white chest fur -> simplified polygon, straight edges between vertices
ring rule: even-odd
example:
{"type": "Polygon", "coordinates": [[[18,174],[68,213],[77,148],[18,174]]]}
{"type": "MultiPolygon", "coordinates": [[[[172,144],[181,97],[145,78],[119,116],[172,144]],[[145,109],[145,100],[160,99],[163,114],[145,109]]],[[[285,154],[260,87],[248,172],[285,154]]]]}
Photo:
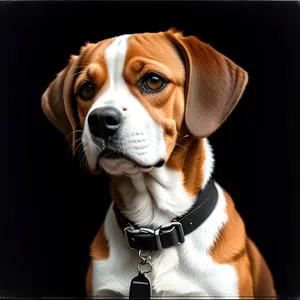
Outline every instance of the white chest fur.
{"type": "MultiPolygon", "coordinates": [[[[238,297],[238,278],[235,269],[229,265],[215,263],[209,254],[210,250],[218,236],[221,229],[227,221],[228,217],[225,210],[226,202],[222,189],[217,184],[218,196],[218,202],[213,212],[205,222],[191,234],[187,235],[184,244],[152,253],[152,259],[153,271],[147,275],[152,285],[152,292],[154,296],[203,296],[210,297],[219,296],[238,297]]],[[[170,222],[171,218],[188,210],[191,200],[179,183],[174,171],[164,168],[156,170],[157,174],[152,174],[146,179],[138,181],[128,178],[121,184],[120,189],[124,202],[132,208],[125,214],[138,225],[157,226],[170,222]],[[166,182],[166,178],[172,179],[166,182]],[[170,181],[174,186],[170,187],[170,181]]],[[[111,205],[105,220],[105,233],[109,246],[109,257],[105,260],[93,260],[93,275],[92,284],[94,296],[114,295],[107,291],[118,293],[125,297],[129,295],[130,282],[137,274],[136,266],[139,261],[138,252],[130,249],[127,244],[123,233],[117,223],[111,205]]],[[[206,162],[205,171],[205,181],[207,182],[211,173],[212,163],[212,158],[206,162]]],[[[210,153],[210,148],[206,141],[206,154],[210,153]]]]}
{"type": "MultiPolygon", "coordinates": [[[[238,296],[238,282],[237,275],[233,267],[214,263],[208,253],[209,249],[216,238],[218,230],[227,221],[227,216],[224,211],[225,199],[219,186],[218,185],[219,200],[215,210],[202,226],[186,237],[186,240],[184,244],[164,250],[160,252],[153,253],[152,258],[153,270],[148,276],[151,281],[154,296],[180,296],[184,295],[203,296],[238,296]]],[[[112,208],[110,208],[105,222],[105,233],[109,241],[110,254],[108,260],[93,260],[93,296],[102,296],[101,291],[111,290],[125,296],[129,295],[129,287],[131,279],[137,275],[136,266],[139,261],[137,252],[129,249],[124,236],[116,222],[112,208]]]]}

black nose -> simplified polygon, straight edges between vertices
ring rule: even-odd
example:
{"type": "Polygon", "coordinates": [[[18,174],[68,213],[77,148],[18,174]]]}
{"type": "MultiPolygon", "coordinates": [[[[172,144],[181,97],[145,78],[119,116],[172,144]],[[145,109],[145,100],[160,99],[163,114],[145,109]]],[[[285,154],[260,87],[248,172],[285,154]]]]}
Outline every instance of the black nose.
{"type": "Polygon", "coordinates": [[[120,127],[121,126],[122,118],[122,114],[118,109],[111,107],[105,107],[103,108],[97,108],[92,111],[89,116],[88,119],[89,128],[92,134],[97,137],[107,138],[110,136],[114,135],[120,127]]]}

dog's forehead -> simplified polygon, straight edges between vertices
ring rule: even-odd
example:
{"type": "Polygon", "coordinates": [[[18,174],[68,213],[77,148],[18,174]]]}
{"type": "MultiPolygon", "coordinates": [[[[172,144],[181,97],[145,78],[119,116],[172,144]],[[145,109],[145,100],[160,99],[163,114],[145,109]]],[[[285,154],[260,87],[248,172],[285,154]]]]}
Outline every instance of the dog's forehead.
{"type": "Polygon", "coordinates": [[[128,41],[128,48],[126,62],[135,57],[143,57],[149,59],[168,65],[168,64],[177,63],[181,60],[175,48],[166,37],[163,33],[145,33],[143,34],[136,34],[129,36],[128,41]]]}
{"type": "Polygon", "coordinates": [[[163,33],[142,33],[140,34],[128,34],[104,40],[94,45],[93,49],[86,52],[83,58],[85,64],[87,65],[93,62],[101,62],[107,65],[107,61],[123,61],[123,66],[125,69],[127,64],[136,58],[141,58],[146,59],[163,64],[171,69],[176,70],[180,72],[184,72],[184,66],[179,54],[175,48],[163,33]]]}

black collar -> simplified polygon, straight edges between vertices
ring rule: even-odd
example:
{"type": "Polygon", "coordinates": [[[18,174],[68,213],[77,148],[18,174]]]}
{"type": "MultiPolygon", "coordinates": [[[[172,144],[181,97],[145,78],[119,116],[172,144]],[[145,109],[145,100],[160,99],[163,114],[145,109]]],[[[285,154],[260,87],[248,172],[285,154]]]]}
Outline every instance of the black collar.
{"type": "Polygon", "coordinates": [[[182,216],[174,219],[169,223],[155,230],[148,228],[140,228],[136,226],[125,217],[121,213],[115,205],[113,207],[116,218],[120,228],[125,234],[130,248],[137,250],[160,250],[171,247],[178,244],[182,244],[185,240],[185,236],[192,232],[202,224],[211,214],[217,204],[218,196],[217,190],[213,179],[210,179],[203,190],[200,191],[194,204],[188,212],[182,216]]]}

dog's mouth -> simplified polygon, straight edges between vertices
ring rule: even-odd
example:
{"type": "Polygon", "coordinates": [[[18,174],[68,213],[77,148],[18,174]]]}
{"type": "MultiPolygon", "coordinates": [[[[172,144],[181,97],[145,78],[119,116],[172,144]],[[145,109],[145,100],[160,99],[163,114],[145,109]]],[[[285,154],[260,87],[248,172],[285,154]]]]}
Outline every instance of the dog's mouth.
{"type": "Polygon", "coordinates": [[[123,152],[108,148],[107,148],[99,154],[98,160],[98,162],[101,158],[110,160],[119,159],[126,159],[131,161],[137,164],[135,160],[123,152]]]}
{"type": "Polygon", "coordinates": [[[123,153],[114,151],[115,152],[108,150],[105,151],[99,155],[99,160],[100,158],[111,159],[119,159],[124,158],[128,159],[128,157],[124,154],[123,153]]]}
{"type": "Polygon", "coordinates": [[[121,151],[118,151],[114,149],[107,148],[99,154],[97,161],[97,169],[100,169],[100,167],[99,163],[101,159],[114,160],[121,159],[125,159],[130,161],[134,163],[135,166],[141,169],[150,169],[153,167],[161,167],[164,165],[165,161],[166,160],[161,159],[156,163],[152,165],[146,165],[142,164],[135,158],[121,151]]]}

